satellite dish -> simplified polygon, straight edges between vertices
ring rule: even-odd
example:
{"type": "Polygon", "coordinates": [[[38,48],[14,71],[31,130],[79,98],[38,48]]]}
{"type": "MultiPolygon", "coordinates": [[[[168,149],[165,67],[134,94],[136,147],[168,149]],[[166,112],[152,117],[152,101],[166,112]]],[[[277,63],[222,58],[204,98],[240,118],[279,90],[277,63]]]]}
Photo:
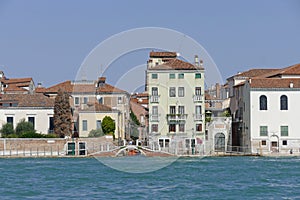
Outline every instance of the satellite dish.
{"type": "Polygon", "coordinates": [[[99,95],[97,95],[96,98],[98,100],[102,97],[99,95]]]}

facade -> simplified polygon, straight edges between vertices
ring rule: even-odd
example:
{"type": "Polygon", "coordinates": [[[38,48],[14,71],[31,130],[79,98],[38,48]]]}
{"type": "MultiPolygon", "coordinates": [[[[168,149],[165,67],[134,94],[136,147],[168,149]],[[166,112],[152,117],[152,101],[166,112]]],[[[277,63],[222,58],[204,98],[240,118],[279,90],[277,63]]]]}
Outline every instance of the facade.
{"type": "Polygon", "coordinates": [[[103,119],[106,115],[112,118],[115,122],[116,129],[114,133],[116,138],[121,138],[120,133],[122,132],[118,129],[120,129],[120,125],[121,117],[120,112],[117,110],[113,110],[109,107],[97,103],[92,106],[87,107],[79,110],[78,114],[78,118],[80,130],[79,129],[80,135],[80,137],[88,137],[89,134],[91,130],[96,130],[101,128],[103,119]]]}
{"type": "Polygon", "coordinates": [[[205,121],[204,112],[205,108],[204,95],[204,69],[201,62],[200,64],[197,56],[195,59],[195,64],[188,63],[178,59],[175,52],[151,52],[147,67],[146,78],[146,88],[149,95],[149,141],[150,145],[159,147],[161,149],[167,149],[179,145],[188,148],[194,147],[200,149],[203,144],[205,128],[205,121]]]}
{"type": "Polygon", "coordinates": [[[118,117],[112,119],[118,122],[118,127],[117,129],[119,132],[115,134],[122,139],[126,138],[127,130],[127,126],[130,112],[129,95],[126,91],[121,90],[107,83],[105,77],[99,77],[99,79],[95,81],[81,80],[83,81],[66,81],[45,89],[40,88],[36,90],[54,99],[56,96],[59,89],[61,89],[67,92],[71,95],[70,104],[73,110],[73,120],[74,126],[73,131],[78,133],[80,137],[86,137],[88,134],[82,128],[82,121],[79,120],[79,112],[83,112],[85,110],[89,110],[89,112],[92,116],[91,108],[95,108],[96,104],[100,104],[109,107],[113,112],[118,111],[118,117]]]}
{"type": "Polygon", "coordinates": [[[53,129],[54,101],[47,97],[42,94],[2,94],[0,101],[0,128],[7,123],[12,123],[15,129],[18,122],[19,122],[23,119],[32,123],[36,131],[40,133],[45,134],[52,133],[53,129]]]}
{"type": "MultiPolygon", "coordinates": [[[[300,65],[298,64],[286,68],[274,70],[274,69],[264,71],[256,69],[262,73],[246,77],[244,81],[234,86],[233,87],[234,95],[232,95],[231,110],[233,114],[233,127],[234,137],[232,143],[236,142],[242,149],[242,151],[247,152],[265,154],[274,152],[285,153],[289,153],[290,151],[299,152],[300,142],[300,136],[298,132],[300,127],[298,121],[300,116],[299,112],[300,108],[299,102],[300,98],[300,65]]],[[[249,70],[253,72],[257,70],[249,70]]]]}

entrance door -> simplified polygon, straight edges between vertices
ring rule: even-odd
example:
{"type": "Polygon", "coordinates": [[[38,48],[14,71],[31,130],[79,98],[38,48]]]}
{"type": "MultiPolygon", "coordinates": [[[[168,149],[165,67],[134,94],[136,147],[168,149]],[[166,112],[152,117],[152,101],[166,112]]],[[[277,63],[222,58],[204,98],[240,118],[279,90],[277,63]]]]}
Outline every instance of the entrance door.
{"type": "Polygon", "coordinates": [[[219,151],[224,152],[225,150],[225,135],[222,133],[217,133],[215,136],[215,151],[219,151]]]}

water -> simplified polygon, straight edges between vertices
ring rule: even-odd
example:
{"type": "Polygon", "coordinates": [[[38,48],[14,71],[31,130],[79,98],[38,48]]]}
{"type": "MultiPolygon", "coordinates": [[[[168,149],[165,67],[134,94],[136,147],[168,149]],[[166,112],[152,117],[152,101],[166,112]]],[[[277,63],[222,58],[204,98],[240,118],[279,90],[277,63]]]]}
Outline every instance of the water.
{"type": "Polygon", "coordinates": [[[272,158],[250,157],[211,157],[202,159],[196,158],[182,158],[165,168],[149,173],[144,173],[136,174],[117,171],[102,164],[94,158],[31,158],[9,159],[0,159],[0,176],[1,180],[0,191],[0,199],[121,199],[232,199],[300,199],[300,158],[272,158]]]}

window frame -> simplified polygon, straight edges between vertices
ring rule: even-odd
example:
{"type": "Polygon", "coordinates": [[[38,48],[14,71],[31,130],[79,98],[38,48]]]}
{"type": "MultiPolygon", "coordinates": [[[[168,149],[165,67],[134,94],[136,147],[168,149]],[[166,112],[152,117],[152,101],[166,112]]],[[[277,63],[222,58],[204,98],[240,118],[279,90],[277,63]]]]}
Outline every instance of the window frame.
{"type": "Polygon", "coordinates": [[[87,131],[88,129],[88,121],[86,120],[82,120],[82,131],[87,131]]]}
{"type": "Polygon", "coordinates": [[[184,73],[179,73],[178,75],[178,79],[184,79],[184,73]]]}
{"type": "Polygon", "coordinates": [[[280,136],[283,137],[288,137],[289,136],[289,132],[288,127],[287,125],[283,125],[281,126],[280,127],[280,136]]]}
{"type": "Polygon", "coordinates": [[[288,110],[288,97],[285,95],[281,95],[280,98],[280,110],[288,110]]]}
{"type": "Polygon", "coordinates": [[[195,79],[201,79],[202,77],[201,73],[195,73],[195,79]]]}
{"type": "Polygon", "coordinates": [[[185,95],[185,88],[183,87],[178,87],[178,97],[184,97],[185,95]]]}
{"type": "Polygon", "coordinates": [[[156,73],[152,73],[151,76],[152,79],[158,79],[158,74],[156,73]]]}
{"type": "Polygon", "coordinates": [[[260,95],[259,100],[259,110],[268,110],[268,100],[266,95],[260,95]]]}
{"type": "Polygon", "coordinates": [[[259,130],[261,131],[259,133],[261,137],[267,137],[268,135],[268,126],[263,125],[259,127],[261,128],[259,130]]]}
{"type": "Polygon", "coordinates": [[[176,87],[170,87],[169,90],[169,97],[176,97],[176,87]]]}
{"type": "Polygon", "coordinates": [[[176,74],[174,73],[170,73],[169,75],[169,79],[176,79],[176,74]]]}

